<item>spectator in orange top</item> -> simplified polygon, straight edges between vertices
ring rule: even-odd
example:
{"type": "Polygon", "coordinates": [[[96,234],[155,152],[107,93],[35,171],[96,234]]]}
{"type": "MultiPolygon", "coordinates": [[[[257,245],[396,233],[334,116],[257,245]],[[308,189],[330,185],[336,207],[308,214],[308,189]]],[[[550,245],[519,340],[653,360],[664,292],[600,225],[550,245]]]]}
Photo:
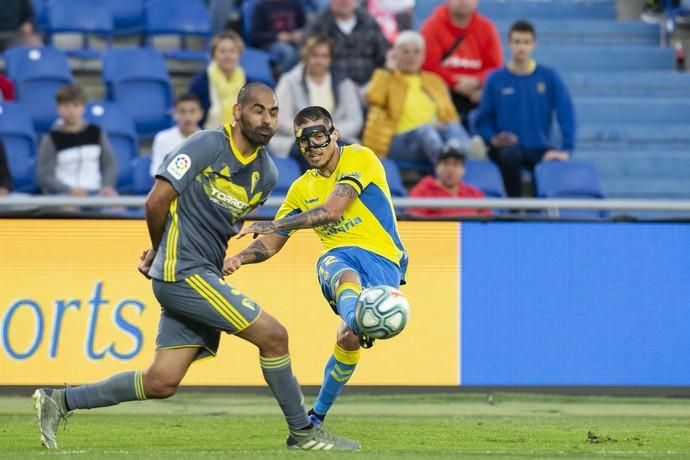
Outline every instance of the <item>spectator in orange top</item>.
{"type": "MultiPolygon", "coordinates": [[[[453,143],[449,143],[438,159],[435,169],[436,177],[426,175],[410,192],[409,197],[444,198],[484,198],[483,192],[473,186],[464,183],[463,179],[465,172],[465,155],[453,143]]],[[[484,215],[491,215],[491,209],[465,208],[457,208],[415,209],[408,209],[409,214],[422,217],[442,217],[484,215]]]]}
{"type": "Polygon", "coordinates": [[[467,121],[467,114],[479,103],[483,83],[488,73],[504,64],[500,38],[494,23],[477,12],[478,0],[447,0],[446,4],[439,6],[421,27],[421,32],[426,42],[426,55],[424,69],[437,73],[445,80],[451,90],[455,106],[462,119],[467,121]]]}

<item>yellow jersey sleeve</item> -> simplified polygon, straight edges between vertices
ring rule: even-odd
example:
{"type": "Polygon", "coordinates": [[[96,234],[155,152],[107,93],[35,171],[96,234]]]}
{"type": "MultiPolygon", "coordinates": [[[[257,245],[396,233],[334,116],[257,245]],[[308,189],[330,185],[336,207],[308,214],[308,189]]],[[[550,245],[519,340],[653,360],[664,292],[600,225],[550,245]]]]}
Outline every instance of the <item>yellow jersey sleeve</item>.
{"type": "Polygon", "coordinates": [[[385,183],[385,172],[380,161],[372,150],[360,145],[355,144],[344,147],[341,159],[340,171],[336,183],[345,183],[352,186],[360,195],[370,183],[385,183]]]}
{"type": "MultiPolygon", "coordinates": [[[[302,212],[306,209],[303,202],[301,190],[302,180],[297,180],[291,185],[283,202],[277,212],[274,220],[280,219],[302,212]]],[[[296,230],[289,231],[282,230],[275,232],[284,236],[291,236],[296,230]]]]}

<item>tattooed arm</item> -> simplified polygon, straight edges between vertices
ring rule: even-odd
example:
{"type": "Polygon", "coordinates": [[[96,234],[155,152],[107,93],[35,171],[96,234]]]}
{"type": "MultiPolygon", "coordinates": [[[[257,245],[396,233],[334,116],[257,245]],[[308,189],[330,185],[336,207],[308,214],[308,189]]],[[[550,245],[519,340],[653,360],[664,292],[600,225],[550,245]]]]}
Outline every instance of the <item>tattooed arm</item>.
{"type": "Polygon", "coordinates": [[[225,259],[223,267],[223,275],[227,276],[233,273],[243,265],[263,262],[279,252],[287,241],[289,237],[274,233],[272,234],[263,236],[257,239],[244,249],[238,253],[225,259]]]}
{"type": "Polygon", "coordinates": [[[236,236],[240,238],[247,234],[253,233],[255,238],[258,234],[271,234],[279,230],[283,230],[287,231],[299,229],[312,228],[331,223],[336,222],[341,218],[345,210],[358,195],[354,187],[345,183],[339,183],[328,197],[324,204],[308,211],[300,213],[277,220],[271,221],[256,222],[245,228],[236,236]]]}

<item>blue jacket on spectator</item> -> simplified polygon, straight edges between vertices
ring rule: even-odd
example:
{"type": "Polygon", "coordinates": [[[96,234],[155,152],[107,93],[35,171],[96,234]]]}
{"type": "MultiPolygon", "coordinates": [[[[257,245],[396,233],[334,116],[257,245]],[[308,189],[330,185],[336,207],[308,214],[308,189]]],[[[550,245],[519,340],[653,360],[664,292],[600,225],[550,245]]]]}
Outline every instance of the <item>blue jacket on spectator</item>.
{"type": "Polygon", "coordinates": [[[502,131],[512,132],[518,136],[518,144],[526,149],[557,147],[552,145],[551,138],[553,115],[555,111],[562,135],[562,150],[572,152],[575,146],[575,138],[576,124],[573,104],[567,88],[556,71],[546,66],[537,65],[532,73],[527,75],[516,75],[505,67],[490,74],[485,83],[477,117],[476,130],[488,145],[495,135],[502,131]]]}
{"type": "Polygon", "coordinates": [[[306,21],[306,13],[300,0],[291,0],[269,1],[259,2],[254,10],[252,16],[250,41],[252,46],[260,48],[267,48],[274,43],[277,39],[278,32],[291,32],[302,29],[305,25],[306,21]]]}

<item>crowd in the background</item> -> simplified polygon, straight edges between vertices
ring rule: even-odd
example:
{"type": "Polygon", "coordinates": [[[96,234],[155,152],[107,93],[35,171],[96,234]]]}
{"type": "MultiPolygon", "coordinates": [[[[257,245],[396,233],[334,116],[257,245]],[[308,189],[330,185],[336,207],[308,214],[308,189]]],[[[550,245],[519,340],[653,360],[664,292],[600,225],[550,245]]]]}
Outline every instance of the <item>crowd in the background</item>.
{"type": "MultiPolygon", "coordinates": [[[[242,11],[239,1],[212,0],[208,2],[216,35],[210,40],[210,59],[207,68],[191,80],[187,93],[177,99],[174,110],[176,125],[157,134],[153,140],[151,170],[152,176],[165,154],[199,129],[212,129],[232,121],[232,106],[241,87],[249,80],[239,61],[249,39],[250,45],[269,52],[277,82],[276,91],[280,105],[277,133],[268,147],[275,157],[302,159],[295,145],[291,119],[303,106],[321,105],[331,112],[342,143],[362,143],[381,157],[394,160],[402,170],[415,170],[422,179],[411,191],[411,196],[481,197],[483,192],[462,182],[466,157],[487,157],[500,168],[508,196],[517,197],[523,194],[522,170],[533,170],[537,162],[569,160],[575,147],[575,115],[568,91],[556,71],[534,61],[532,54],[538,33],[527,21],[517,21],[509,32],[510,60],[504,64],[501,38],[492,20],[478,13],[478,0],[446,0],[421,24],[412,24],[414,1],[368,0],[361,6],[357,0],[330,0],[320,9],[311,2],[295,0],[254,0],[248,35],[228,28],[242,11]],[[553,120],[559,123],[562,141],[556,146],[551,141],[553,120]]],[[[115,195],[116,165],[106,134],[83,120],[85,96],[77,86],[68,86],[56,94],[60,118],[39,145],[38,178],[43,193],[94,194],[115,195]]],[[[29,0],[4,0],[0,15],[0,46],[40,43],[29,0]]],[[[12,82],[0,76],[0,93],[5,101],[13,98],[12,82]]],[[[7,169],[0,153],[0,193],[8,192],[7,169]]]]}

